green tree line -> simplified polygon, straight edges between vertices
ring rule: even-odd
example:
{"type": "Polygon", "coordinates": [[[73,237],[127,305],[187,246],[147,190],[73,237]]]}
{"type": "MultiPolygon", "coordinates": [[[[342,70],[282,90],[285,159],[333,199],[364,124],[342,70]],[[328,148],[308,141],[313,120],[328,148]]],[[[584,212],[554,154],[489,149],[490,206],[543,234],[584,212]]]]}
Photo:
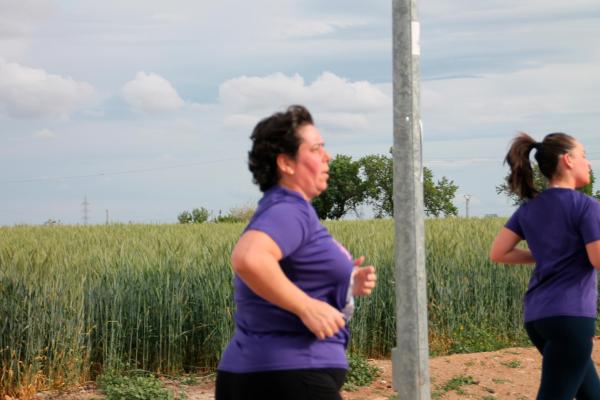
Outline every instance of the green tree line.
{"type": "Polygon", "coordinates": [[[194,208],[191,212],[186,210],[177,215],[177,219],[180,224],[195,224],[208,222],[223,223],[228,223],[245,222],[249,221],[255,210],[255,207],[245,206],[231,208],[226,214],[222,214],[220,209],[216,217],[211,217],[211,212],[207,209],[203,207],[198,208],[194,208]]]}
{"type": "MultiPolygon", "coordinates": [[[[328,189],[312,201],[313,205],[320,219],[339,219],[351,212],[358,214],[358,208],[364,204],[372,207],[376,218],[393,216],[393,160],[391,155],[368,155],[356,160],[347,155],[337,155],[330,163],[328,189]]],[[[425,166],[423,172],[423,182],[424,210],[426,215],[438,217],[442,216],[457,215],[458,209],[452,202],[458,187],[453,181],[445,177],[435,181],[433,172],[425,166]]]]}

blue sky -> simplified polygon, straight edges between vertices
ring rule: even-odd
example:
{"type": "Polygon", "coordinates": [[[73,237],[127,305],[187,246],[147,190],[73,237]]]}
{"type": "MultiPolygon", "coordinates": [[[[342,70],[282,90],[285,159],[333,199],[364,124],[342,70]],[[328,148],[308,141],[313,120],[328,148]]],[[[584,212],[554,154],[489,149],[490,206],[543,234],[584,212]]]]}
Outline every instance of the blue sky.
{"type": "MultiPolygon", "coordinates": [[[[392,82],[391,1],[360,2],[303,0],[211,1],[144,1],[0,0],[0,225],[39,224],[51,218],[66,223],[82,223],[82,202],[87,195],[90,223],[105,223],[107,209],[111,222],[174,222],[181,211],[203,206],[217,213],[235,207],[253,205],[260,196],[245,165],[251,129],[259,119],[296,102],[309,107],[332,153],[359,157],[366,154],[386,154],[392,142],[392,82]]],[[[424,164],[432,169],[436,178],[445,176],[460,186],[455,202],[463,216],[465,212],[464,195],[471,194],[470,215],[478,216],[489,214],[510,215],[512,208],[506,198],[496,195],[495,188],[507,171],[501,163],[511,138],[519,131],[527,131],[539,140],[548,132],[563,131],[577,136],[586,147],[596,176],[600,178],[600,111],[600,47],[595,43],[600,34],[600,5],[597,0],[469,1],[428,0],[419,3],[424,164]]]]}

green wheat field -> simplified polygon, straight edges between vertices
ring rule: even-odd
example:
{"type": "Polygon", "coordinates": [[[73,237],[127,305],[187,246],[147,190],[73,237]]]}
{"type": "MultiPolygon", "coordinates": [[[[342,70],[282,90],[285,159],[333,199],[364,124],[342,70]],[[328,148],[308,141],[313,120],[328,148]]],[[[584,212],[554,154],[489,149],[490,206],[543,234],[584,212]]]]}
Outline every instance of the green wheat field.
{"type": "MultiPolygon", "coordinates": [[[[88,381],[107,368],[133,368],[175,375],[185,372],[205,372],[213,370],[233,330],[232,274],[228,256],[244,224],[208,223],[192,225],[31,226],[0,228],[0,395],[18,390],[61,387],[88,381]]],[[[430,353],[435,355],[492,350],[528,344],[522,325],[522,300],[531,267],[492,265],[487,256],[492,239],[505,221],[501,218],[447,218],[426,220],[426,257],[430,353]]],[[[395,343],[395,288],[393,258],[393,221],[389,220],[327,222],[330,232],[356,256],[365,255],[368,263],[377,266],[378,286],[372,296],[358,300],[356,313],[351,321],[352,339],[349,351],[369,357],[387,357],[395,343]]]]}

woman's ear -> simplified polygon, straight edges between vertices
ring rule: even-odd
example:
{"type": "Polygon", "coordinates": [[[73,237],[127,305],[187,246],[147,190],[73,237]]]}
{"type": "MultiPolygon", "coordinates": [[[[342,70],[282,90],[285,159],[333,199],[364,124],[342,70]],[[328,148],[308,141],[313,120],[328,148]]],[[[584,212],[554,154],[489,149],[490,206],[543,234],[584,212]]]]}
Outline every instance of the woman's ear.
{"type": "Polygon", "coordinates": [[[573,162],[569,153],[566,153],[561,156],[561,159],[565,166],[566,167],[570,169],[573,165],[573,162]]]}
{"type": "Polygon", "coordinates": [[[293,159],[287,155],[285,154],[279,154],[276,159],[277,166],[280,173],[288,175],[293,175],[294,173],[295,163],[293,159]]]}

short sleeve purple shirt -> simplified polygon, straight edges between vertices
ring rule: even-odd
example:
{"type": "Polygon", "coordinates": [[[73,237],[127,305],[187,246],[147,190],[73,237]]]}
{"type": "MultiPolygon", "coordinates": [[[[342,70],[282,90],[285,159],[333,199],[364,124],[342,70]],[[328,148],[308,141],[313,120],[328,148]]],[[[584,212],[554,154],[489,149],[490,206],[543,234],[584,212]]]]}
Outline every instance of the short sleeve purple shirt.
{"type": "Polygon", "coordinates": [[[597,281],[596,272],[590,262],[585,248],[586,244],[600,239],[600,202],[580,192],[570,189],[552,188],[544,191],[534,198],[521,205],[506,223],[506,227],[527,241],[529,247],[536,262],[524,299],[524,314],[526,322],[554,316],[574,316],[595,318],[597,311],[597,281]]]}
{"type": "MultiPolygon", "coordinates": [[[[240,373],[275,370],[317,368],[348,368],[345,351],[349,338],[349,332],[346,326],[332,337],[319,341],[305,326],[297,316],[270,303],[256,295],[239,277],[234,277],[234,294],[236,305],[235,322],[236,326],[234,335],[221,358],[218,370],[240,373]]],[[[280,264],[287,277],[310,296],[326,302],[339,310],[345,306],[353,266],[353,262],[320,222],[313,207],[298,193],[276,185],[264,193],[256,211],[246,229],[264,232],[276,242],[283,254],[280,264]]]]}

